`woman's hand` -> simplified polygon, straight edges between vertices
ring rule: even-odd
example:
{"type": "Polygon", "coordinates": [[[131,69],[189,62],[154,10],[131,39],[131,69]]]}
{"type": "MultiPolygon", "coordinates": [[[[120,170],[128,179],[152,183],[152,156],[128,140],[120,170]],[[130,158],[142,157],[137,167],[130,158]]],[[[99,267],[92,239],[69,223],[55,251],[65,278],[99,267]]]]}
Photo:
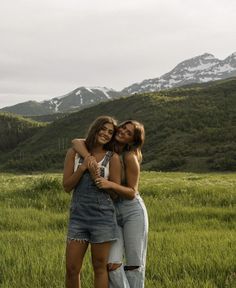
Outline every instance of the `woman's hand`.
{"type": "Polygon", "coordinates": [[[81,165],[80,166],[84,171],[88,169],[88,167],[90,159],[88,158],[91,156],[86,156],[88,157],[85,157],[81,165]]]}
{"type": "Polygon", "coordinates": [[[96,186],[100,189],[112,189],[112,183],[114,183],[102,177],[98,177],[100,178],[96,178],[95,182],[96,186]]]}
{"type": "Polygon", "coordinates": [[[88,169],[92,178],[92,179],[96,179],[96,178],[100,177],[100,169],[96,160],[94,156],[89,156],[85,158],[88,158],[87,163],[88,163],[87,166],[88,164],[88,169]]]}
{"type": "Polygon", "coordinates": [[[87,170],[88,168],[88,170],[92,167],[96,165],[96,160],[93,156],[89,155],[86,157],[85,157],[81,165],[84,170],[87,170]]]}

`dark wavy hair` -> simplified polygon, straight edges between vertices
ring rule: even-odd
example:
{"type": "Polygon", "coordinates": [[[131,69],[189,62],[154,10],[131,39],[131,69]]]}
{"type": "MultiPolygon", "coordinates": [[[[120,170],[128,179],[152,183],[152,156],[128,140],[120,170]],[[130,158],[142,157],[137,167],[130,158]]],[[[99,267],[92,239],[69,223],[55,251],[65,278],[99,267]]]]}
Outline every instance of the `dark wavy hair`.
{"type": "Polygon", "coordinates": [[[87,147],[88,151],[91,151],[93,148],[96,142],[96,137],[98,133],[102,128],[104,125],[108,123],[113,125],[114,127],[114,132],[112,138],[110,142],[104,145],[104,149],[107,150],[112,150],[113,148],[113,144],[112,146],[113,141],[117,128],[117,122],[113,117],[109,116],[101,116],[97,118],[96,118],[92,124],[90,126],[88,130],[87,135],[85,142],[85,143],[87,147]]]}

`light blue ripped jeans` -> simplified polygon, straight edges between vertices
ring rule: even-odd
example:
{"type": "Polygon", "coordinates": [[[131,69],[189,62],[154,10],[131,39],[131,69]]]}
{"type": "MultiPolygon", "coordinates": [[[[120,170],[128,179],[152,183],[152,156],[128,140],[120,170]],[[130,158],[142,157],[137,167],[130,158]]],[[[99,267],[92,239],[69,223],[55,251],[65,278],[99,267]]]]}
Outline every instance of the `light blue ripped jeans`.
{"type": "Polygon", "coordinates": [[[115,202],[116,215],[119,229],[119,239],[113,243],[111,249],[108,263],[120,264],[125,260],[124,264],[117,269],[109,272],[109,288],[143,288],[145,284],[145,275],[146,257],[147,247],[148,225],[148,219],[146,207],[140,195],[136,195],[136,197],[132,200],[118,198],[115,202]],[[124,266],[138,266],[137,269],[124,271],[124,266]]]}

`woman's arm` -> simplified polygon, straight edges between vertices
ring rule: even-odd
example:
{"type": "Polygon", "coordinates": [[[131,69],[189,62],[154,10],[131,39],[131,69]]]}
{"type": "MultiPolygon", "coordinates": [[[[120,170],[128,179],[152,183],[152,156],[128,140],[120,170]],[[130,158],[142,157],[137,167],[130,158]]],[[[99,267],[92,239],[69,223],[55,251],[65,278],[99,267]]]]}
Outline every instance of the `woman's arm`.
{"type": "Polygon", "coordinates": [[[135,195],[136,194],[138,190],[138,186],[140,171],[140,166],[137,157],[134,153],[126,153],[125,158],[125,173],[127,186],[120,185],[117,183],[109,181],[103,178],[98,178],[97,183],[98,187],[104,189],[111,189],[114,191],[120,196],[130,200],[134,199],[135,195]]]}
{"type": "Polygon", "coordinates": [[[99,169],[98,164],[94,156],[91,156],[86,146],[85,141],[84,139],[73,139],[72,141],[73,149],[81,155],[84,159],[88,159],[89,163],[88,169],[93,179],[95,179],[98,177],[99,177],[100,170],[99,169]]]}
{"type": "Polygon", "coordinates": [[[71,147],[67,152],[65,159],[64,165],[63,180],[63,185],[64,189],[66,192],[70,192],[76,185],[79,181],[81,177],[87,168],[87,162],[86,160],[79,166],[75,172],[74,169],[75,157],[76,153],[71,147]]]}
{"type": "Polygon", "coordinates": [[[86,158],[86,157],[91,155],[88,151],[88,150],[85,143],[85,139],[73,139],[72,141],[72,145],[73,149],[77,152],[84,158],[86,158]]]}

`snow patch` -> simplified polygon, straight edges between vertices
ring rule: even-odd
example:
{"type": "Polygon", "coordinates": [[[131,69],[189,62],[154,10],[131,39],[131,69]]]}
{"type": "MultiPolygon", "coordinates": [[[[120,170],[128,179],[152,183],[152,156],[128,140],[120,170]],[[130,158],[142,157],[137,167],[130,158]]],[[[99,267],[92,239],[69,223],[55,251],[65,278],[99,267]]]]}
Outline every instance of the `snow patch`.
{"type": "Polygon", "coordinates": [[[101,87],[95,86],[93,87],[86,87],[87,90],[92,93],[94,94],[96,93],[92,90],[98,90],[102,92],[106,97],[107,99],[111,99],[111,98],[108,93],[108,92],[113,91],[115,90],[113,89],[109,89],[105,87],[101,87]]]}
{"type": "MultiPolygon", "coordinates": [[[[169,84],[167,85],[171,85],[181,82],[181,80],[177,80],[171,79],[169,80],[169,84]]],[[[191,74],[190,75],[191,77],[191,74]]]]}
{"type": "Polygon", "coordinates": [[[213,80],[213,78],[207,77],[203,78],[199,78],[200,81],[203,82],[208,82],[213,80]]]}
{"type": "Polygon", "coordinates": [[[83,98],[81,94],[80,97],[80,104],[83,105],[83,98]]]}
{"type": "Polygon", "coordinates": [[[221,73],[226,72],[230,72],[234,70],[236,70],[228,64],[224,64],[223,66],[219,66],[215,68],[215,70],[218,74],[220,72],[221,73]]]}
{"type": "Polygon", "coordinates": [[[58,112],[59,110],[59,108],[62,103],[61,99],[60,101],[59,98],[55,98],[57,99],[52,99],[49,103],[50,106],[51,104],[50,109],[54,109],[55,112],[58,112]]]}
{"type": "Polygon", "coordinates": [[[94,93],[90,88],[86,87],[86,89],[90,92],[94,94],[94,93]]]}
{"type": "Polygon", "coordinates": [[[59,108],[62,103],[62,101],[57,100],[59,101],[55,102],[55,111],[58,112],[59,110],[59,108]]]}
{"type": "Polygon", "coordinates": [[[193,67],[188,67],[187,70],[191,72],[198,71],[209,69],[211,67],[215,65],[215,63],[207,63],[205,64],[200,61],[200,65],[193,67]]]}
{"type": "Polygon", "coordinates": [[[111,98],[107,92],[110,91],[108,89],[104,87],[100,87],[99,90],[104,93],[104,95],[108,98],[106,99],[111,99],[111,98]]]}

